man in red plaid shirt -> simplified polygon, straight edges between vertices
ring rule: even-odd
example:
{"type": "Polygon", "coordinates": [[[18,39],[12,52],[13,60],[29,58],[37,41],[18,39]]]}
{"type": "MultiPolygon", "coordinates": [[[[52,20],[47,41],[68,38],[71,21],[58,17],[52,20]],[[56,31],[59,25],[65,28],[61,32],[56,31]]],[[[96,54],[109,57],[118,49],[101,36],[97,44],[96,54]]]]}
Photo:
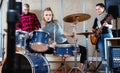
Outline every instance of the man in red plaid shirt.
{"type": "Polygon", "coordinates": [[[23,35],[23,33],[25,37],[26,32],[29,33],[34,31],[35,30],[39,30],[41,27],[41,25],[37,17],[34,13],[29,12],[30,7],[29,4],[28,5],[27,3],[23,5],[23,12],[20,16],[20,20],[17,22],[16,26],[16,30],[21,30],[20,31],[20,34],[19,31],[17,32],[16,33],[16,45],[18,45],[18,48],[17,46],[16,51],[21,51],[21,47],[27,48],[27,50],[31,51],[30,44],[31,39],[30,36],[27,36],[26,41],[26,44],[24,44],[25,41],[22,39],[21,38],[22,42],[19,40],[20,39],[20,35],[23,35]],[[20,44],[20,48],[19,46],[20,44]],[[22,43],[22,46],[21,44],[22,43]]]}
{"type": "Polygon", "coordinates": [[[41,25],[37,17],[34,13],[29,12],[30,7],[29,4],[24,4],[23,7],[23,12],[20,16],[20,20],[17,22],[16,26],[16,30],[20,30],[24,31],[31,32],[35,30],[37,30],[41,28],[41,25]]]}

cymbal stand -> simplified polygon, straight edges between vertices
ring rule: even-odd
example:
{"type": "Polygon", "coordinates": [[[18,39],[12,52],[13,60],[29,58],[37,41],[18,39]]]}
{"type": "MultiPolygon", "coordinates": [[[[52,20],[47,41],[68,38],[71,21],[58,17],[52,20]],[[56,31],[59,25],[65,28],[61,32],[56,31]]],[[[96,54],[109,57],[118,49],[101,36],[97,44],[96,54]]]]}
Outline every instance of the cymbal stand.
{"type": "MultiPolygon", "coordinates": [[[[75,28],[77,23],[78,22],[74,23],[73,28],[73,32],[75,36],[74,40],[75,38],[75,51],[73,52],[74,56],[74,65],[73,66],[68,73],[71,73],[74,69],[75,71],[75,73],[77,73],[77,71],[81,71],[79,72],[83,73],[83,70],[78,66],[77,61],[77,49],[79,48],[77,42],[78,39],[76,37],[76,32],[75,28]]],[[[81,58],[81,55],[80,56],[81,58]]]]}
{"type": "Polygon", "coordinates": [[[30,38],[30,34],[28,33],[25,34],[24,43],[24,54],[28,53],[29,52],[25,49],[27,45],[26,46],[26,42],[28,38],[29,36],[30,38]]]}
{"type": "MultiPolygon", "coordinates": [[[[88,38],[89,34],[85,34],[87,35],[84,35],[86,40],[86,44],[87,54],[87,60],[85,66],[85,71],[88,72],[88,67],[89,69],[88,65],[89,66],[88,62],[89,64],[88,59],[88,38]]],[[[88,32],[88,30],[84,31],[87,32],[88,32]]]]}
{"type": "Polygon", "coordinates": [[[27,37],[30,35],[26,34],[24,36],[20,36],[20,46],[22,49],[23,47],[23,54],[26,54],[28,51],[24,48],[26,48],[26,43],[27,37]],[[25,41],[23,42],[24,46],[22,47],[22,39],[25,41]]]}
{"type": "MultiPolygon", "coordinates": [[[[87,65],[85,67],[85,71],[88,72],[88,35],[85,35],[86,43],[87,55],[87,61],[85,65],[87,65]]],[[[88,30],[84,31],[87,32],[88,32],[88,30]]]]}
{"type": "Polygon", "coordinates": [[[62,73],[67,73],[66,68],[66,58],[63,54],[62,58],[62,62],[60,66],[61,67],[58,67],[57,71],[56,69],[54,73],[57,73],[58,70],[62,69],[62,73]]]}

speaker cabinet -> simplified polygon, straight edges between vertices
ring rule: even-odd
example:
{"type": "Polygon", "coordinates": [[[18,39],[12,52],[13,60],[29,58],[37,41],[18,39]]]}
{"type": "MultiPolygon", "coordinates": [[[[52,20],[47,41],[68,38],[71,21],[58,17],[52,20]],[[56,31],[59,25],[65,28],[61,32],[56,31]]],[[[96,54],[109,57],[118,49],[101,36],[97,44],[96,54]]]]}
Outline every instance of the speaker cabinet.
{"type": "Polygon", "coordinates": [[[119,72],[120,73],[120,46],[111,46],[107,49],[109,49],[109,66],[112,71],[119,72]]]}
{"type": "Polygon", "coordinates": [[[116,19],[118,17],[120,17],[120,0],[105,0],[106,11],[110,14],[116,19]]]}
{"type": "Polygon", "coordinates": [[[119,37],[120,37],[120,29],[118,29],[118,32],[117,34],[117,30],[112,30],[113,37],[119,37]],[[118,34],[118,36],[116,35],[118,34]]]}

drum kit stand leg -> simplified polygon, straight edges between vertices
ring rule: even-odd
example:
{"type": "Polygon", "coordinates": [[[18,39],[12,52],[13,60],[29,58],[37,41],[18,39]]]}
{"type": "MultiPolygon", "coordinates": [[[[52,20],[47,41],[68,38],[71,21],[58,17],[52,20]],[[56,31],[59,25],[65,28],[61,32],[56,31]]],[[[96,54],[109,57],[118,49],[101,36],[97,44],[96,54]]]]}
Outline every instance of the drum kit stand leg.
{"type": "MultiPolygon", "coordinates": [[[[17,50],[15,51],[23,54],[25,54],[29,52],[26,50],[26,46],[27,46],[26,42],[29,36],[29,34],[28,33],[24,33],[24,36],[23,34],[19,34],[18,39],[17,39],[19,42],[19,44],[16,44],[17,50]]],[[[23,31],[19,32],[22,33],[22,32],[23,31]]]]}
{"type": "Polygon", "coordinates": [[[93,72],[97,72],[98,69],[102,63],[102,61],[101,61],[98,63],[99,60],[97,59],[99,51],[99,50],[95,48],[95,49],[92,56],[93,58],[95,55],[96,62],[95,60],[95,65],[92,61],[94,61],[92,57],[92,60],[89,64],[91,64],[88,66],[92,66],[94,68],[93,72]]]}
{"type": "Polygon", "coordinates": [[[62,56],[62,62],[60,66],[61,67],[57,67],[59,68],[53,73],[57,73],[58,70],[62,69],[62,73],[67,73],[66,68],[66,57],[64,56],[62,56]]]}
{"type": "MultiPolygon", "coordinates": [[[[73,66],[68,73],[71,73],[74,69],[75,71],[75,73],[77,73],[78,70],[80,73],[83,73],[83,70],[78,66],[77,61],[77,51],[79,47],[78,46],[76,35],[76,31],[75,28],[77,23],[76,21],[73,25],[73,32],[75,36],[74,40],[75,38],[75,51],[73,51],[74,53],[74,65],[73,66]]],[[[81,53],[80,56],[81,58],[81,53]]]]}
{"type": "MultiPolygon", "coordinates": [[[[80,73],[83,73],[83,70],[78,66],[77,61],[77,51],[78,47],[76,42],[75,44],[75,46],[74,57],[75,55],[74,60],[74,65],[73,66],[68,73],[71,73],[74,69],[75,71],[75,73],[77,73],[78,70],[80,73]]],[[[81,53],[80,56],[81,58],[81,53]]],[[[76,41],[77,43],[77,40],[76,41]]]]}

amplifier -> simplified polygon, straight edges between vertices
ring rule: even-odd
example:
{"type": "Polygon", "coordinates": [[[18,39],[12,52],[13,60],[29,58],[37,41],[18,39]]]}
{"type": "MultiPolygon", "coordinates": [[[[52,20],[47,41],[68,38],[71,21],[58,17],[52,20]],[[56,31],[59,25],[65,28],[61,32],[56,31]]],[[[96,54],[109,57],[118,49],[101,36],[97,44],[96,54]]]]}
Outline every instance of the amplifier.
{"type": "Polygon", "coordinates": [[[108,50],[109,52],[109,65],[110,69],[114,70],[115,69],[120,71],[119,68],[120,70],[120,46],[110,46],[108,50]]]}

